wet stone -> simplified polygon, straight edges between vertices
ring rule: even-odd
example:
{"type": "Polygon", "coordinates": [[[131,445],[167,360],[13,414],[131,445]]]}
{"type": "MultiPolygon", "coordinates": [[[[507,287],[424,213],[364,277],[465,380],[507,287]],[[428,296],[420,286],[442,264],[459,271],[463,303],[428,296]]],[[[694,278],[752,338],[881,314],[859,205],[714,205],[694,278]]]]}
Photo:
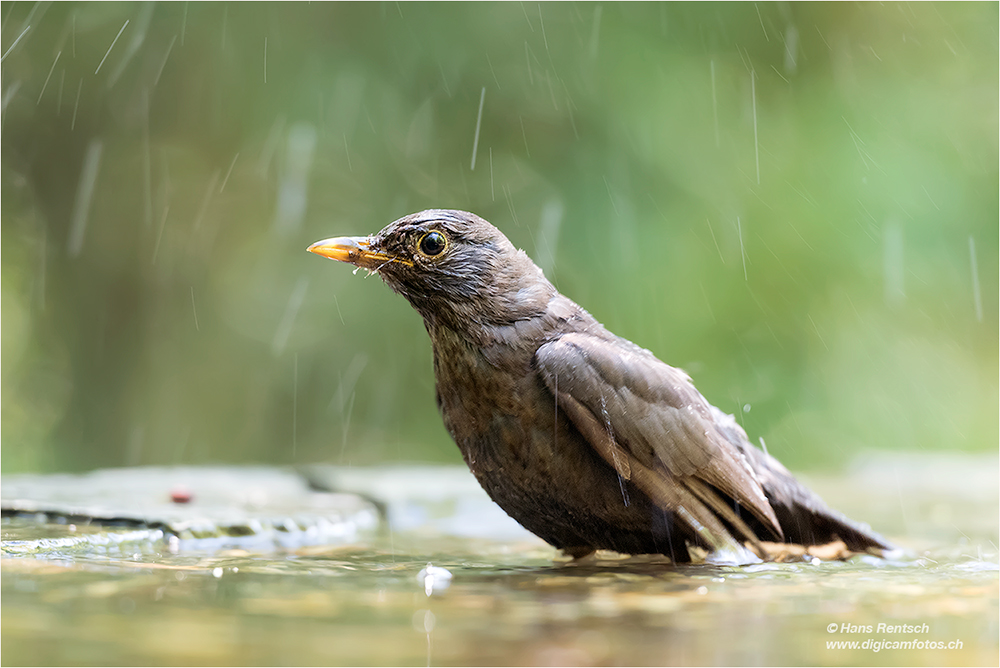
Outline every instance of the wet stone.
{"type": "Polygon", "coordinates": [[[379,514],[374,504],[353,493],[314,492],[303,478],[294,471],[268,468],[198,468],[127,468],[95,471],[87,474],[27,475],[5,476],[0,487],[0,506],[6,521],[2,549],[6,555],[39,554],[49,551],[108,549],[125,545],[138,549],[157,549],[165,543],[169,551],[210,550],[238,547],[260,550],[353,542],[379,525],[379,514]],[[39,537],[38,524],[46,525],[49,536],[39,537]]]}

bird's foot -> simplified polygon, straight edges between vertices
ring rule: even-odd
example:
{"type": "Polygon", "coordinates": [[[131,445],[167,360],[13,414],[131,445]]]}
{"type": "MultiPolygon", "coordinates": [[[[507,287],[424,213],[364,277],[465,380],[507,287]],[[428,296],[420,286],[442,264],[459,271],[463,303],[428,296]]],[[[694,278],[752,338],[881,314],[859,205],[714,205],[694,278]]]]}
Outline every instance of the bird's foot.
{"type": "Polygon", "coordinates": [[[565,547],[561,548],[562,553],[567,556],[571,557],[573,562],[579,561],[595,553],[596,552],[595,548],[588,546],[574,546],[570,547],[565,547]]]}

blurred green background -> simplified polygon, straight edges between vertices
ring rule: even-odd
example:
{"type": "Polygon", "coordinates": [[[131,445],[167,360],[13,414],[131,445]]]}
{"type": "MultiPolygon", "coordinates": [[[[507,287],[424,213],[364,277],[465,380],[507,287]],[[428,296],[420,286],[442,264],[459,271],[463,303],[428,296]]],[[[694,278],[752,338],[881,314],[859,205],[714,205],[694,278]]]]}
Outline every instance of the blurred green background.
{"type": "Polygon", "coordinates": [[[792,468],[839,466],[864,450],[995,451],[998,443],[998,4],[990,3],[627,4],[181,3],[4,3],[0,5],[2,61],[2,471],[79,470],[118,465],[241,462],[365,464],[397,460],[461,461],[435,409],[429,341],[417,314],[378,279],[305,253],[307,244],[327,236],[372,233],[401,215],[432,207],[468,209],[488,218],[536,260],[555,284],[609,327],[690,373],[701,391],[792,468]]]}

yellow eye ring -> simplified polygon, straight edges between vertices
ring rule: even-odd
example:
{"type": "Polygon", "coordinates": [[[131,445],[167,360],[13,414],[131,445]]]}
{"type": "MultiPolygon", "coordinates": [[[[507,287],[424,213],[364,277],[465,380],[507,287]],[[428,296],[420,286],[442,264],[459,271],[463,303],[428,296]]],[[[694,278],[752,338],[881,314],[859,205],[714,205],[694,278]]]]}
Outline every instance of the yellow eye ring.
{"type": "Polygon", "coordinates": [[[417,247],[420,253],[427,257],[433,258],[439,256],[447,250],[448,244],[448,240],[444,234],[436,230],[432,230],[424,234],[418,242],[417,247]]]}

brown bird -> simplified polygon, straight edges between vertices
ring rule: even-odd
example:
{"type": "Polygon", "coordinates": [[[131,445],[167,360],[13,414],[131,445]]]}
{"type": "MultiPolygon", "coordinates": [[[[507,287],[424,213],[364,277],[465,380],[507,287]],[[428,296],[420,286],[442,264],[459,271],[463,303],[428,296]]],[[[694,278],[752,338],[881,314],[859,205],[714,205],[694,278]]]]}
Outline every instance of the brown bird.
{"type": "Polygon", "coordinates": [[[421,314],[432,342],[437,406],[467,465],[491,498],[524,527],[576,558],[602,548],[628,554],[665,554],[677,562],[690,562],[689,546],[705,548],[718,560],[745,562],[766,554],[761,540],[816,545],[840,539],[852,551],[889,549],[886,540],[827,507],[820,498],[796,480],[776,459],[752,445],[733,417],[710,405],[683,371],[663,363],[650,352],[610,332],[585,310],[558,292],[524,251],[516,249],[498,229],[475,214],[452,210],[428,210],[398,219],[373,236],[332,238],[310,245],[308,251],[375,272],[421,314]]]}

